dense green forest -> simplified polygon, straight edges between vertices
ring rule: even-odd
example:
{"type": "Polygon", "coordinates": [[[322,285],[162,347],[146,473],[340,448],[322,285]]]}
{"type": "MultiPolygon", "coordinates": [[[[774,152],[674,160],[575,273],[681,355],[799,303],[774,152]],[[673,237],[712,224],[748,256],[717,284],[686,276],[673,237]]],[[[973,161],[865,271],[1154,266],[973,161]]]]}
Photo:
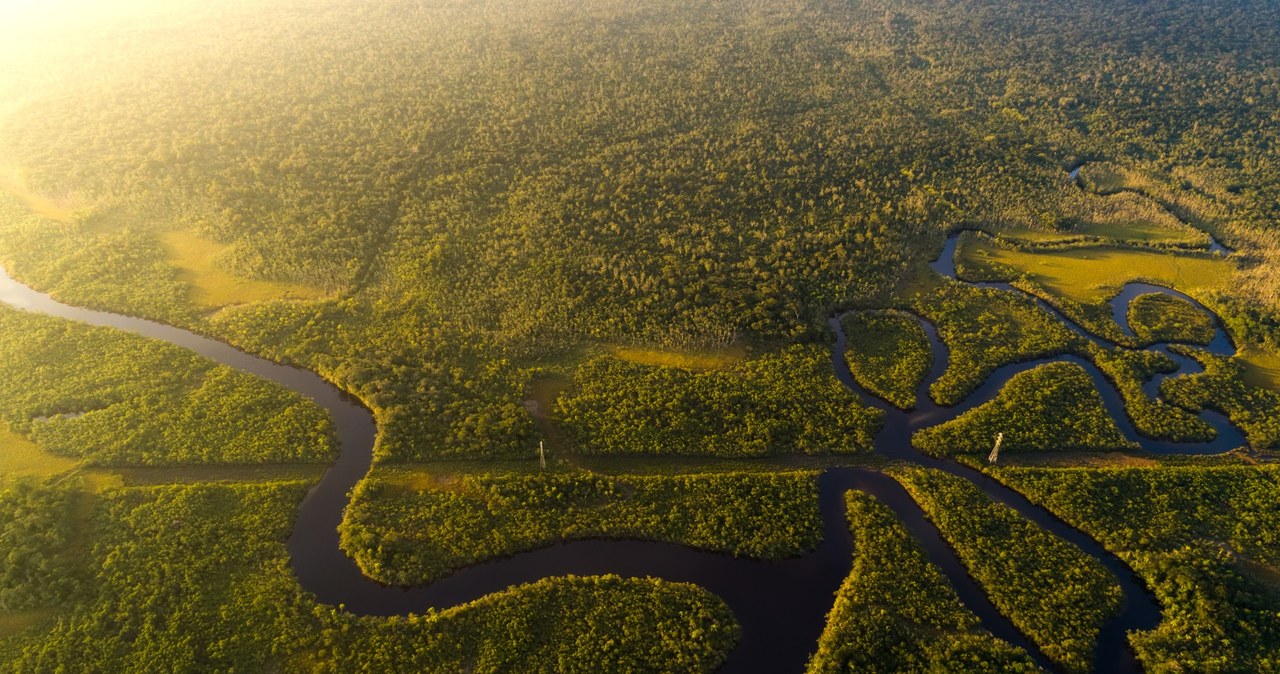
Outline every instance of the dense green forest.
{"type": "Polygon", "coordinates": [[[927,561],[918,544],[887,508],[870,496],[850,491],[846,498],[850,528],[854,536],[855,548],[852,569],[837,594],[827,625],[807,669],[810,674],[849,672],[897,673],[908,674],[947,671],[986,672],[1036,672],[1040,670],[1025,652],[993,637],[961,603],[940,572],[927,561]]]}
{"type": "Polygon", "coordinates": [[[1202,345],[1210,343],[1216,331],[1216,326],[1211,317],[1184,300],[1175,297],[1159,294],[1146,294],[1135,298],[1129,307],[1128,320],[1140,344],[1150,344],[1162,342],[1183,342],[1202,345]]]}
{"type": "Polygon", "coordinates": [[[911,443],[922,451],[939,456],[964,453],[987,453],[994,444],[997,434],[1003,434],[1001,452],[1137,449],[1135,445],[1126,439],[1104,407],[1091,378],[1081,367],[1072,363],[1050,363],[1015,375],[993,399],[947,422],[915,432],[911,443]]]}
{"type": "Polygon", "coordinates": [[[1143,388],[1143,383],[1158,373],[1168,373],[1177,369],[1176,363],[1162,353],[1152,351],[1108,350],[1093,346],[1089,351],[1093,361],[1110,381],[1114,384],[1124,400],[1125,410],[1138,432],[1147,437],[1183,442],[1196,442],[1211,440],[1216,434],[1212,427],[1187,410],[1159,399],[1149,398],[1143,388]]]}
{"type": "Polygon", "coordinates": [[[932,469],[912,468],[892,471],[911,493],[997,607],[1035,643],[1047,657],[1068,672],[1091,672],[1096,637],[1103,623],[1119,611],[1121,594],[1119,586],[1105,567],[1069,543],[1024,520],[1015,510],[993,502],[967,480],[932,469]]]}
{"type": "MultiPolygon", "coordinates": [[[[831,307],[884,301],[905,268],[930,256],[946,230],[975,222],[1014,232],[1057,232],[1106,197],[1063,190],[1062,171],[1074,161],[1102,158],[1173,213],[1212,223],[1214,233],[1242,251],[1237,294],[1248,299],[1248,340],[1274,345],[1278,302],[1267,263],[1280,249],[1273,230],[1277,176],[1265,154],[1277,107],[1269,69],[1277,49],[1267,3],[1106,3],[807,3],[794,12],[770,1],[672,2],[388,3],[373,9],[342,0],[308,4],[279,0],[255,8],[197,9],[189,5],[127,30],[130,39],[86,70],[44,65],[42,87],[27,81],[0,123],[0,151],[14,203],[0,223],[0,254],[18,275],[66,299],[201,325],[259,352],[305,363],[355,391],[382,413],[386,458],[510,455],[527,447],[532,430],[520,419],[521,359],[560,358],[585,342],[635,342],[680,348],[816,336],[831,307]],[[212,310],[184,299],[195,285],[166,254],[162,234],[190,233],[210,242],[219,267],[238,277],[303,284],[333,297],[212,310]]],[[[1021,347],[989,355],[998,361],[1063,349],[1063,340],[1021,320],[1021,347]]],[[[934,393],[953,402],[985,371],[949,341],[958,364],[934,393]]],[[[101,46],[73,41],[62,58],[101,46]]]]}
{"type": "Polygon", "coordinates": [[[932,360],[928,338],[918,321],[912,316],[892,313],[874,312],[853,312],[842,318],[842,327],[847,339],[846,359],[852,374],[860,385],[902,409],[910,411],[916,404],[916,389],[929,370],[932,360]]]}
{"type": "Polygon", "coordinates": [[[74,595],[80,584],[70,548],[76,522],[77,502],[81,497],[76,484],[37,483],[31,480],[21,480],[0,487],[0,535],[5,556],[0,568],[0,612],[15,612],[58,605],[74,595]]]}
{"type": "Polygon", "coordinates": [[[815,473],[726,473],[698,475],[610,477],[585,473],[522,475],[435,476],[437,486],[414,490],[408,477],[394,472],[365,479],[357,488],[342,527],[342,546],[369,576],[387,583],[410,585],[423,583],[466,564],[567,539],[594,537],[663,540],[750,557],[781,558],[814,548],[821,539],[815,473]]]}
{"type": "Polygon", "coordinates": [[[880,425],[881,412],[863,406],[832,374],[828,353],[817,346],[794,347],[749,360],[725,370],[693,372],[680,368],[630,363],[608,356],[588,360],[573,372],[574,385],[555,403],[559,417],[574,439],[576,452],[595,454],[624,454],[628,453],[732,456],[796,453],[814,454],[867,452],[880,425]]]}
{"type": "Polygon", "coordinates": [[[327,460],[333,453],[331,420],[313,403],[270,382],[215,363],[182,348],[123,333],[16,310],[0,305],[0,417],[13,431],[28,434],[42,450],[100,465],[189,463],[253,463],[327,460]]]}
{"type": "Polygon", "coordinates": [[[1264,449],[1280,449],[1280,393],[1247,383],[1241,365],[1234,360],[1183,348],[1184,355],[1198,359],[1206,370],[1201,373],[1167,380],[1161,384],[1160,394],[1173,403],[1190,409],[1211,408],[1224,412],[1242,430],[1253,447],[1264,449]]]}
{"type": "MultiPolygon", "coordinates": [[[[724,603],[697,587],[647,580],[555,578],[516,588],[461,607],[396,620],[364,619],[318,604],[299,588],[289,569],[283,542],[306,484],[278,483],[172,486],[121,489],[102,495],[92,514],[92,552],[71,561],[86,578],[84,585],[53,619],[28,632],[0,638],[0,670],[12,672],[59,671],[152,672],[159,662],[170,671],[242,671],[335,672],[395,669],[432,672],[505,671],[517,664],[541,671],[648,671],[673,665],[684,671],[713,671],[737,638],[737,628],[724,603]],[[599,647],[608,640],[615,646],[606,652],[599,647]]],[[[0,523],[28,513],[23,505],[6,496],[0,502],[0,523]]]]}
{"type": "Polygon", "coordinates": [[[1000,365],[1068,352],[1078,348],[1080,338],[1029,298],[1005,291],[976,287],[951,281],[945,281],[912,297],[913,307],[922,315],[934,323],[950,357],[947,369],[930,387],[931,396],[940,404],[952,405],[961,401],[1000,365]]]}
{"type": "Polygon", "coordinates": [[[1155,631],[1134,635],[1131,641],[1148,671],[1269,672],[1280,668],[1275,646],[1280,638],[1280,596],[1273,577],[1280,559],[1280,507],[1280,483],[1273,467],[1163,467],[1154,468],[1080,469],[997,468],[996,475],[1123,557],[1154,588],[1166,618],[1155,631]]]}
{"type": "MultiPolygon", "coordinates": [[[[1089,358],[1116,385],[1140,434],[1196,442],[1215,436],[1195,411],[1217,408],[1244,430],[1255,467],[1188,466],[1121,470],[1001,468],[997,474],[1130,561],[1163,602],[1165,623],[1131,639],[1149,672],[1278,671],[1275,457],[1280,431],[1280,5],[1270,0],[866,0],[386,0],[261,0],[67,3],[0,3],[0,263],[15,278],[68,303],[163,320],[317,372],[373,410],[378,426],[374,473],[355,489],[343,547],[379,580],[419,583],[465,563],[573,537],[644,537],[767,559],[813,548],[820,537],[812,472],[825,464],[865,461],[884,422],[832,376],[828,318],[846,313],[850,370],[863,387],[906,410],[931,360],[915,314],[934,324],[951,360],[929,393],[940,405],[958,404],[1000,366],[1064,353],[1089,358]],[[1206,372],[1166,381],[1153,401],[1142,385],[1175,363],[1140,347],[1161,339],[1196,344],[1211,336],[1212,319],[1183,301],[1148,295],[1133,302],[1127,338],[1106,301],[1135,279],[1179,288],[1218,313],[1240,355],[1227,360],[1176,347],[1204,363],[1206,372]],[[1118,347],[1092,345],[1025,295],[941,278],[925,264],[958,229],[961,279],[1009,281],[1118,347]],[[638,469],[605,476],[581,468],[603,460],[638,469]],[[552,446],[552,469],[533,474],[540,440],[552,446]],[[640,472],[684,461],[697,467],[656,476],[640,472]]],[[[319,604],[293,580],[283,542],[310,481],[292,478],[334,456],[333,424],[317,406],[276,386],[163,344],[0,307],[0,671],[146,671],[159,661],[174,671],[714,671],[739,637],[727,605],[701,588],[649,579],[550,578],[444,611],[393,619],[362,618],[319,604]],[[131,470],[185,484],[124,487],[131,470]]],[[[857,551],[810,666],[813,671],[1034,671],[1030,659],[984,632],[886,509],[855,493],[847,501],[857,551]]],[[[1003,568],[1000,607],[1067,669],[1078,670],[1112,590],[1073,555],[966,490],[912,474],[918,498],[971,563],[996,549],[1026,554],[1003,568]],[[986,523],[941,517],[949,503],[988,515],[986,523]]],[[[1010,451],[1127,448],[1080,369],[1058,363],[1015,377],[994,401],[912,440],[938,456],[987,452],[997,431],[1010,451]]]]}

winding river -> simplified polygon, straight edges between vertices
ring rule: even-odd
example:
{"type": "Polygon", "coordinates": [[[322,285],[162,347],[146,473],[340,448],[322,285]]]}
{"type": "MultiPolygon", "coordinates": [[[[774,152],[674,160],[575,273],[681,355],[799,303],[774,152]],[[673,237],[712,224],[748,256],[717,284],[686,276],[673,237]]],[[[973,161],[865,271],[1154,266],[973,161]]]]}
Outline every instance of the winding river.
{"type": "MultiPolygon", "coordinates": [[[[341,453],[303,502],[287,546],[298,581],[321,602],[364,615],[389,616],[452,607],[519,584],[552,576],[611,574],[695,583],[724,598],[742,627],[741,640],[721,670],[725,672],[800,672],[815,647],[836,591],[851,567],[852,543],[845,520],[843,493],[850,489],[864,490],[892,509],[985,627],[995,635],[1027,650],[1048,671],[1053,665],[991,604],[917,505],[895,480],[875,470],[833,466],[819,477],[819,502],[824,538],[817,550],[787,560],[752,560],[666,543],[635,540],[572,540],[470,566],[421,588],[386,587],[368,579],[339,547],[338,528],[352,487],[369,471],[377,428],[371,412],[314,373],[253,356],[216,340],[148,320],[68,306],[15,281],[0,268],[0,301],[20,308],[96,325],[115,327],[184,347],[224,364],[266,378],[317,402],[333,417],[341,453]]],[[[853,379],[845,361],[845,339],[838,316],[829,321],[836,335],[831,354],[835,376],[866,403],[885,412],[885,426],[876,438],[875,451],[886,457],[940,469],[972,481],[989,496],[1098,559],[1117,576],[1124,592],[1123,610],[1104,627],[1096,650],[1095,671],[1141,671],[1126,644],[1125,631],[1156,627],[1161,615],[1153,596],[1125,564],[1090,538],[977,470],[917,453],[909,444],[912,432],[947,421],[993,398],[1011,376],[1049,362],[1068,361],[1082,365],[1094,379],[1108,409],[1126,436],[1153,452],[1222,452],[1243,444],[1240,434],[1221,414],[1202,414],[1218,431],[1217,440],[1197,445],[1155,442],[1137,435],[1112,384],[1090,362],[1070,354],[1000,367],[959,406],[939,407],[927,395],[928,386],[947,368],[948,352],[929,322],[921,320],[933,348],[933,366],[917,390],[917,408],[906,413],[867,393],[853,379]]],[[[1160,291],[1195,302],[1174,290],[1132,283],[1113,301],[1121,327],[1128,331],[1124,310],[1135,295],[1160,291]]],[[[933,269],[954,279],[953,257],[959,234],[952,234],[933,269]]],[[[1235,351],[1220,325],[1210,351],[1229,355],[1235,351]]],[[[1080,335],[1099,341],[1048,304],[1037,301],[1080,335]]],[[[1181,369],[1170,377],[1197,371],[1195,361],[1170,353],[1181,369]]],[[[1005,284],[979,284],[1019,292],[1005,284]]]]}

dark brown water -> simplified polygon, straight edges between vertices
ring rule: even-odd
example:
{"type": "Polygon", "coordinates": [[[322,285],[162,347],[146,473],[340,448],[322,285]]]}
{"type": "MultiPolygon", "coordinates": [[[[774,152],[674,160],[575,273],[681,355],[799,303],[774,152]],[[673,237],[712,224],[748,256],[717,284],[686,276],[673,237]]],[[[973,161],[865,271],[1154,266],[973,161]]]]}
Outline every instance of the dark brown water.
{"type": "MultiPolygon", "coordinates": [[[[725,672],[799,672],[815,648],[836,591],[850,568],[852,544],[844,516],[843,494],[850,489],[864,490],[892,509],[985,627],[997,636],[1028,650],[1044,668],[1053,669],[1043,655],[991,605],[915,502],[896,481],[877,471],[850,467],[829,468],[819,477],[819,498],[824,537],[818,549],[793,559],[770,561],[744,559],[673,544],[634,540],[584,540],[568,541],[467,567],[424,587],[386,587],[367,578],[339,548],[338,528],[352,487],[369,471],[377,428],[368,410],[314,373],[252,356],[216,340],[147,320],[68,306],[17,282],[0,270],[0,300],[20,308],[92,324],[119,328],[185,347],[226,365],[267,378],[317,402],[333,415],[341,454],[303,501],[287,546],[298,581],[320,601],[363,615],[398,615],[450,607],[519,584],[553,576],[606,574],[697,583],[724,599],[742,626],[742,639],[723,668],[725,672]]],[[[1214,442],[1197,445],[1153,442],[1136,434],[1114,387],[1087,361],[1067,355],[1001,367],[959,406],[939,407],[927,395],[928,385],[944,372],[949,354],[930,323],[921,320],[933,346],[933,367],[917,392],[917,408],[904,413],[862,390],[852,379],[844,358],[845,338],[837,317],[830,320],[837,337],[832,349],[833,374],[867,403],[885,411],[885,426],[876,439],[877,454],[939,469],[968,479],[990,496],[1096,558],[1116,574],[1125,593],[1124,609],[1104,629],[1097,646],[1096,672],[1139,671],[1124,639],[1127,630],[1148,629],[1159,623],[1160,612],[1151,594],[1124,564],[1090,538],[981,473],[958,464],[921,455],[909,445],[913,431],[944,422],[991,399],[1013,375],[1048,362],[1067,360],[1081,364],[1095,380],[1108,408],[1127,436],[1155,452],[1220,452],[1242,444],[1239,433],[1220,415],[1206,414],[1220,434],[1214,442]]],[[[953,234],[934,269],[954,278],[953,256],[957,237],[953,234]]],[[[1071,328],[1096,341],[1050,306],[1040,303],[1071,328]]],[[[1221,329],[1213,348],[1233,350],[1221,329]]],[[[1179,365],[1191,372],[1195,362],[1183,358],[1179,365]]],[[[1141,292],[1180,292],[1145,288],[1141,292]]]]}

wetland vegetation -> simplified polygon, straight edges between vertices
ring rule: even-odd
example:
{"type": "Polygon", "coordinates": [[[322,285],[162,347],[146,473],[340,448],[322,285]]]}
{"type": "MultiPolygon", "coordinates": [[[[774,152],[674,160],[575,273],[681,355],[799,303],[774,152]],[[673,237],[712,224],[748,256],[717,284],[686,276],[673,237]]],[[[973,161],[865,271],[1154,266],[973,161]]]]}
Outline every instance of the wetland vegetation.
{"type": "MultiPolygon", "coordinates": [[[[1117,390],[1138,438],[1203,443],[1216,435],[1202,408],[1225,413],[1247,444],[1222,459],[1172,458],[1145,468],[996,467],[994,475],[1115,553],[1149,585],[1162,611],[1160,625],[1124,637],[1147,671],[1264,672],[1280,670],[1274,454],[1280,447],[1280,88],[1280,7],[1265,1],[908,2],[597,0],[200,3],[91,3],[48,24],[31,23],[44,9],[0,7],[0,259],[13,277],[64,302],[178,325],[318,374],[371,410],[378,436],[342,527],[344,550],[378,581],[418,584],[482,560],[582,538],[646,539],[752,558],[794,557],[852,531],[852,570],[834,595],[825,630],[807,643],[810,671],[1034,671],[1034,657],[1000,639],[936,569],[940,551],[922,549],[893,515],[923,508],[1002,614],[1063,670],[1087,671],[1117,594],[1092,557],[989,499],[997,488],[912,469],[893,469],[916,498],[890,504],[854,490],[840,499],[849,524],[832,528],[815,476],[830,466],[880,465],[899,410],[927,407],[915,394],[935,360],[926,326],[936,330],[947,363],[928,391],[938,405],[983,404],[903,439],[894,456],[981,457],[1001,432],[1009,461],[1147,461],[1101,404],[1088,362],[1117,390]],[[1139,296],[1118,323],[1108,300],[1132,280],[1185,292],[1216,315],[1237,355],[1207,353],[1215,316],[1166,293],[1139,296]],[[948,236],[960,230],[957,279],[941,277],[928,266],[948,236]],[[1068,356],[1015,375],[983,402],[971,398],[996,371],[1068,356]],[[873,396],[865,405],[832,374],[836,362],[873,396]],[[831,355],[830,317],[842,316],[848,351],[831,355]]],[[[645,577],[547,577],[453,606],[385,617],[317,601],[316,586],[300,584],[286,543],[303,500],[333,458],[342,421],[288,388],[154,340],[0,306],[0,671],[286,671],[744,671],[746,616],[703,587],[645,577]]],[[[779,633],[801,617],[774,616],[779,633]]]]}

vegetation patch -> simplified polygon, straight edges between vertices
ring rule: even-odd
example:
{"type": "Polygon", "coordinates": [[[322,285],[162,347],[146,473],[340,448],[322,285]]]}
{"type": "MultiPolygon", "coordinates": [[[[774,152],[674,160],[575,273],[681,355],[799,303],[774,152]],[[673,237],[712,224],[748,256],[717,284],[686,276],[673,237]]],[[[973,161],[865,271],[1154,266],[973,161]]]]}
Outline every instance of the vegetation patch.
{"type": "Polygon", "coordinates": [[[1015,510],[993,502],[968,480],[936,470],[920,468],[896,468],[891,473],[905,486],[933,522],[1001,613],[1038,645],[1045,655],[1069,672],[1091,672],[1095,643],[1102,625],[1119,611],[1123,592],[1114,578],[1099,562],[1067,542],[1026,521],[1015,510]]]}
{"type": "Polygon", "coordinates": [[[1076,237],[1076,242],[1092,244],[1108,242],[1142,246],[1208,248],[1211,240],[1205,233],[1182,222],[1160,203],[1143,194],[1132,192],[1124,192],[1109,196],[1080,195],[1077,200],[1069,201],[1063,206],[1073,206],[1066,230],[1076,237]]]}
{"type": "Polygon", "coordinates": [[[1232,422],[1243,431],[1250,444],[1257,449],[1280,449],[1280,393],[1248,384],[1244,375],[1244,368],[1236,359],[1222,357],[1196,350],[1180,349],[1187,357],[1195,357],[1203,364],[1205,372],[1171,379],[1161,383],[1161,396],[1190,410],[1209,408],[1225,412],[1232,422]]]}
{"type": "Polygon", "coordinates": [[[17,200],[28,210],[33,214],[42,218],[56,222],[65,223],[71,223],[75,216],[75,211],[57,203],[43,195],[35,193],[28,188],[19,173],[11,167],[0,167],[0,191],[6,192],[17,200]]]}
{"type": "Polygon", "coordinates": [[[400,488],[406,477],[394,471],[384,477],[368,477],[357,487],[341,528],[343,549],[357,561],[366,574],[386,584],[419,585],[468,564],[568,539],[601,537],[661,540],[749,557],[782,558],[815,548],[822,536],[817,504],[816,474],[809,472],[781,473],[728,473],[670,476],[606,476],[582,473],[519,475],[464,475],[420,490],[400,488]]]}
{"type": "Polygon", "coordinates": [[[748,360],[730,369],[696,373],[680,368],[644,366],[605,356],[590,359],[574,372],[574,386],[557,399],[557,413],[574,438],[576,451],[586,454],[649,454],[751,456],[784,453],[825,454],[869,451],[883,415],[878,411],[864,406],[832,375],[828,353],[819,346],[795,346],[748,360]]]}
{"type": "Polygon", "coordinates": [[[59,605],[70,598],[80,586],[79,572],[69,553],[73,533],[78,485],[73,481],[60,483],[15,480],[0,486],[0,553],[0,614],[12,614],[59,605]]]}
{"type": "Polygon", "coordinates": [[[1215,467],[1165,466],[1153,468],[1090,469],[998,468],[992,470],[1001,479],[1121,556],[1153,589],[1164,610],[1164,621],[1155,630],[1130,636],[1146,671],[1163,672],[1186,671],[1243,672],[1275,671],[1280,632],[1280,590],[1258,570],[1270,569],[1270,579],[1280,566],[1280,476],[1275,467],[1239,466],[1215,467]]]}
{"type": "Polygon", "coordinates": [[[275,384],[220,365],[182,348],[111,329],[95,327],[0,306],[0,417],[15,431],[28,435],[42,452],[104,464],[205,463],[319,461],[331,456],[331,422],[321,407],[275,384]]]}
{"type": "Polygon", "coordinates": [[[956,252],[974,280],[1012,280],[1022,275],[1055,296],[1089,304],[1102,304],[1129,281],[1144,281],[1175,288],[1193,295],[1197,292],[1224,290],[1234,277],[1235,267],[1229,260],[1207,256],[1179,255],[1155,251],[1120,248],[1098,248],[1055,250],[1018,250],[1002,247],[985,238],[967,237],[956,252]]]}
{"type": "Polygon", "coordinates": [[[1244,348],[1237,354],[1237,361],[1244,367],[1242,375],[1246,384],[1280,393],[1280,353],[1258,348],[1244,348]]]}
{"type": "Polygon", "coordinates": [[[198,320],[187,304],[185,285],[177,281],[175,271],[164,261],[162,252],[150,233],[128,227],[97,229],[90,223],[77,220],[67,223],[52,221],[33,214],[8,194],[0,192],[0,260],[11,275],[65,302],[78,306],[107,309],[131,315],[154,317],[178,325],[192,325],[198,320]]]}
{"type": "Polygon", "coordinates": [[[1178,342],[1205,345],[1212,341],[1218,327],[1213,318],[1192,304],[1180,298],[1160,293],[1149,293],[1138,296],[1129,304],[1128,321],[1140,344],[1145,345],[1163,342],[1178,342]]]}
{"type": "Polygon", "coordinates": [[[977,617],[965,608],[943,575],[928,561],[920,547],[889,510],[864,493],[853,491],[846,493],[846,505],[855,547],[851,572],[841,586],[814,655],[808,665],[807,674],[832,674],[855,671],[888,674],[966,671],[979,672],[1036,672],[1040,670],[1024,651],[998,639],[982,628],[977,617]]]}
{"type": "Polygon", "coordinates": [[[1157,373],[1169,373],[1177,370],[1177,363],[1158,351],[1119,349],[1104,349],[1090,344],[1089,351],[1092,360],[1116,387],[1124,401],[1125,410],[1138,433],[1150,438],[1180,442],[1206,442],[1217,436],[1214,428],[1195,414],[1182,407],[1149,397],[1142,386],[1157,373]]]}
{"type": "Polygon", "coordinates": [[[704,371],[728,368],[741,362],[747,357],[746,348],[740,345],[714,351],[684,351],[626,346],[614,346],[609,351],[618,359],[637,364],[673,368],[681,368],[694,371],[704,371]]]}
{"type": "Polygon", "coordinates": [[[187,231],[172,231],[162,234],[160,238],[167,260],[179,271],[177,279],[190,285],[189,299],[195,306],[209,308],[277,299],[320,299],[326,296],[324,292],[301,284],[276,282],[245,278],[229,273],[220,267],[216,260],[228,247],[187,231]]]}
{"type": "Polygon", "coordinates": [[[1071,351],[1078,347],[1081,340],[1056,318],[1019,293],[987,288],[977,288],[961,283],[948,281],[914,295],[911,299],[912,306],[936,326],[940,338],[948,348],[950,361],[946,371],[931,386],[931,396],[941,405],[952,405],[961,401],[995,370],[1006,364],[1034,359],[1071,351]]]}
{"type": "Polygon", "coordinates": [[[1013,376],[995,398],[946,423],[918,431],[913,435],[912,444],[923,451],[936,456],[964,453],[986,453],[990,450],[998,434],[1002,434],[1001,452],[1138,449],[1137,445],[1126,440],[1105,408],[1091,378],[1084,369],[1073,363],[1050,363],[1013,376]]]}
{"type": "Polygon", "coordinates": [[[886,312],[858,311],[846,315],[842,320],[842,326],[847,339],[845,357],[854,378],[863,387],[901,409],[910,410],[916,405],[916,389],[927,374],[932,362],[931,344],[919,321],[912,316],[886,312]]]}
{"type": "Polygon", "coordinates": [[[0,421],[0,484],[8,479],[20,477],[48,477],[61,474],[74,469],[80,465],[80,461],[63,456],[59,456],[43,450],[27,438],[11,431],[0,421]]]}
{"type": "Polygon", "coordinates": [[[0,639],[0,672],[59,671],[152,672],[159,661],[174,672],[281,670],[289,672],[412,671],[447,673],[530,668],[534,671],[655,671],[670,667],[691,672],[714,672],[738,638],[738,629],[725,603],[698,587],[650,579],[552,578],[491,595],[466,605],[406,618],[357,618],[334,607],[319,606],[295,583],[283,544],[308,484],[286,482],[254,485],[193,485],[120,489],[104,495],[95,511],[93,552],[82,563],[89,572],[83,597],[62,604],[56,623],[0,639]]]}

